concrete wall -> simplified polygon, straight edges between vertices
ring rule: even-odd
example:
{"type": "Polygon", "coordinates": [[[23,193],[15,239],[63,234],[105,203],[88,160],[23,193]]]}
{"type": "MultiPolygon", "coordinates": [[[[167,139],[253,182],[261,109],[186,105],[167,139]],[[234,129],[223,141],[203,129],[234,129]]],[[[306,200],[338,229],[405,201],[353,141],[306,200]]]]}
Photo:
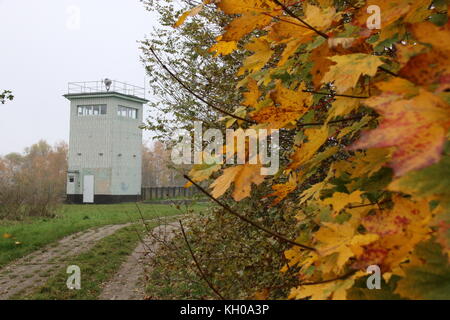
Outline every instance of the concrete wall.
{"type": "Polygon", "coordinates": [[[127,96],[109,93],[90,95],[65,95],[71,102],[70,136],[68,161],[69,169],[69,174],[75,177],[74,183],[68,183],[67,194],[82,194],[83,186],[83,176],[91,174],[95,176],[95,194],[104,195],[140,195],[141,189],[141,167],[142,157],[141,153],[142,139],[142,132],[139,126],[142,122],[143,101],[135,101],[127,96]],[[95,105],[98,104],[107,104],[107,115],[85,116],[78,116],[76,108],[80,105],[95,105]],[[124,117],[117,115],[119,105],[138,109],[138,120],[124,117]]]}

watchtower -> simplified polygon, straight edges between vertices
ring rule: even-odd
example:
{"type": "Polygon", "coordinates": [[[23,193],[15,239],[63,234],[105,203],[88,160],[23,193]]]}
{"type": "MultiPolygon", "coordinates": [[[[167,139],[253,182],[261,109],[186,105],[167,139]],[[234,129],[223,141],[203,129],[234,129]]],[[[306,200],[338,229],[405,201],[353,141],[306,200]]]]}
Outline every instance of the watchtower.
{"type": "Polygon", "coordinates": [[[145,88],[107,79],[103,81],[71,82],[68,86],[68,93],[63,96],[70,101],[70,132],[68,162],[67,189],[67,201],[74,203],[111,203],[133,201],[139,200],[141,194],[142,130],[139,128],[143,120],[143,105],[149,101],[145,99],[145,88]]]}

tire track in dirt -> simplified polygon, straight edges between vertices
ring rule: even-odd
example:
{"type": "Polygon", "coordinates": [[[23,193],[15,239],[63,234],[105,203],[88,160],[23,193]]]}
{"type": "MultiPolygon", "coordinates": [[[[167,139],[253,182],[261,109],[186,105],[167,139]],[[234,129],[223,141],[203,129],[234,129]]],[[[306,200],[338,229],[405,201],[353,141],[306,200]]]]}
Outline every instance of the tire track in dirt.
{"type": "Polygon", "coordinates": [[[131,223],[125,223],[127,224],[109,225],[76,233],[64,238],[52,245],[52,244],[45,247],[13,262],[0,269],[0,300],[5,300],[18,293],[25,293],[36,287],[42,286],[51,275],[64,266],[64,261],[68,258],[90,250],[100,240],[111,235],[121,228],[131,225],[131,223]]]}
{"type": "Polygon", "coordinates": [[[134,251],[122,265],[119,270],[111,280],[104,285],[103,291],[99,297],[100,300],[142,300],[145,296],[145,285],[144,276],[149,262],[157,253],[164,243],[169,242],[175,235],[179,227],[177,223],[162,224],[152,230],[139,244],[134,251]]]}

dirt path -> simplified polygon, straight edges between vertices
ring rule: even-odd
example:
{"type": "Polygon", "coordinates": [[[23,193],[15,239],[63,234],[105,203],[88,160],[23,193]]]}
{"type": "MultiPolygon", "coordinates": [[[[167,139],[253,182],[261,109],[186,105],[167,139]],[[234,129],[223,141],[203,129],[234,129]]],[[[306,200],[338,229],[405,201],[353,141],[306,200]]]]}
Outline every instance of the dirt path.
{"type": "Polygon", "coordinates": [[[47,246],[22,258],[11,263],[0,270],[0,300],[5,300],[20,292],[28,292],[30,289],[42,286],[49,277],[63,266],[64,260],[68,258],[89,250],[100,240],[114,233],[118,230],[131,224],[122,224],[118,225],[109,225],[73,234],[60,240],[56,244],[47,246]]]}
{"type": "Polygon", "coordinates": [[[145,295],[145,284],[143,280],[145,269],[149,261],[163,245],[162,243],[170,241],[174,236],[178,229],[178,223],[173,223],[166,225],[161,225],[154,228],[151,232],[137,247],[134,251],[122,265],[120,269],[114,277],[109,282],[105,284],[104,289],[99,299],[104,300],[142,300],[145,295]]]}

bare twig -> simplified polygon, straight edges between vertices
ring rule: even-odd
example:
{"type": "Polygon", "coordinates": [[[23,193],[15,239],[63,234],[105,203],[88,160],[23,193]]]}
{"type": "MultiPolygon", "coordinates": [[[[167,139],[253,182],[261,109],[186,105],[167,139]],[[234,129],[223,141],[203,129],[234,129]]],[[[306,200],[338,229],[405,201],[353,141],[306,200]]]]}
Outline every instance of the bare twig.
{"type": "Polygon", "coordinates": [[[329,36],[322,32],[316,29],[305,21],[296,15],[287,7],[284,4],[277,0],[273,0],[277,5],[281,6],[284,11],[290,16],[296,19],[306,26],[309,29],[315,32],[326,39],[330,38],[329,37],[329,36]]]}
{"type": "Polygon", "coordinates": [[[221,202],[210,194],[203,188],[195,182],[188,176],[184,174],[184,178],[190,182],[196,187],[203,193],[230,213],[234,215],[240,219],[257,228],[284,242],[286,242],[292,245],[300,247],[304,249],[312,251],[316,251],[316,249],[312,247],[302,244],[290,239],[259,224],[238,213],[229,207],[228,205],[221,202]]]}

